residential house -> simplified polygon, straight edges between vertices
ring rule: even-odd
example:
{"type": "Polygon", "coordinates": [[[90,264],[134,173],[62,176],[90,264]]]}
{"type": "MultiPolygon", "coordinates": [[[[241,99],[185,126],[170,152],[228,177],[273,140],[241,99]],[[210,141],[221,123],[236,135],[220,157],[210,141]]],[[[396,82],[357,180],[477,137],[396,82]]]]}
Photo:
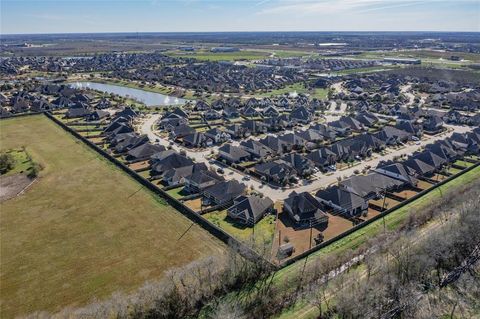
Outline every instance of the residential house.
{"type": "Polygon", "coordinates": [[[343,137],[351,135],[352,131],[352,130],[349,124],[345,122],[340,120],[336,120],[336,121],[330,122],[329,121],[328,126],[335,131],[338,136],[342,136],[343,137]]]}
{"type": "Polygon", "coordinates": [[[202,170],[200,171],[196,171],[192,174],[184,178],[185,188],[186,191],[193,194],[201,192],[206,189],[220,182],[224,182],[224,178],[220,176],[214,172],[210,170],[202,170]]]}
{"type": "Polygon", "coordinates": [[[244,131],[249,132],[254,135],[257,135],[266,133],[268,129],[268,126],[262,122],[253,120],[246,120],[240,125],[246,130],[244,131]]]}
{"type": "Polygon", "coordinates": [[[233,124],[225,127],[225,132],[231,136],[233,138],[242,138],[250,136],[251,132],[249,131],[243,126],[239,124],[233,124]]]}
{"type": "Polygon", "coordinates": [[[219,112],[213,109],[208,109],[210,110],[205,111],[203,115],[206,120],[212,121],[217,120],[222,118],[222,114],[219,112]]]}
{"type": "Polygon", "coordinates": [[[149,142],[148,135],[139,135],[130,131],[129,133],[120,133],[114,136],[111,140],[110,145],[114,148],[115,152],[120,153],[128,152],[128,151],[141,145],[149,142]]]}
{"type": "Polygon", "coordinates": [[[330,169],[335,169],[336,160],[337,160],[336,154],[329,149],[330,148],[323,147],[321,148],[316,150],[308,154],[306,157],[314,163],[316,167],[320,169],[325,172],[326,171],[330,169]]]}
{"type": "Polygon", "coordinates": [[[315,226],[320,224],[324,224],[328,223],[328,215],[322,210],[322,206],[318,200],[308,192],[303,192],[299,194],[293,191],[289,196],[284,202],[284,206],[283,208],[293,222],[297,227],[310,227],[315,226]]]}
{"type": "Polygon", "coordinates": [[[290,119],[295,123],[300,123],[307,124],[311,123],[313,119],[313,115],[311,111],[309,110],[304,106],[294,108],[290,114],[290,119]]]}
{"type": "Polygon", "coordinates": [[[156,153],[159,152],[165,151],[165,147],[161,145],[155,144],[151,144],[147,142],[130,149],[127,153],[126,158],[129,161],[137,161],[146,160],[156,153]]]}
{"type": "Polygon", "coordinates": [[[212,140],[214,144],[219,144],[227,141],[231,139],[231,135],[217,128],[212,128],[204,133],[206,137],[212,140]]]}
{"type": "Polygon", "coordinates": [[[227,181],[223,181],[216,184],[203,190],[203,201],[205,204],[216,205],[227,205],[233,202],[234,199],[240,196],[245,195],[246,190],[246,186],[242,183],[235,180],[231,180],[227,181]]]}
{"type": "Polygon", "coordinates": [[[376,172],[401,181],[408,185],[412,186],[416,186],[417,184],[416,172],[412,169],[408,167],[401,163],[380,163],[375,170],[376,172]]]}
{"type": "Polygon", "coordinates": [[[267,117],[276,117],[280,115],[280,112],[273,106],[269,106],[262,110],[262,114],[267,117]]]}
{"type": "Polygon", "coordinates": [[[411,122],[400,122],[402,123],[397,123],[395,126],[395,128],[399,129],[419,138],[421,138],[423,134],[423,130],[421,125],[414,124],[411,122]]]}
{"type": "Polygon", "coordinates": [[[417,158],[411,158],[407,160],[402,162],[402,164],[415,171],[415,173],[419,176],[428,176],[426,177],[433,175],[436,170],[436,168],[435,167],[424,162],[417,158]]]}
{"type": "Polygon", "coordinates": [[[243,116],[250,117],[256,117],[260,114],[259,113],[254,107],[250,106],[246,106],[241,112],[243,116]]]}
{"type": "Polygon", "coordinates": [[[267,197],[261,198],[258,196],[241,196],[235,199],[234,198],[233,206],[227,210],[227,215],[241,224],[252,227],[266,215],[274,211],[273,205],[273,201],[267,197]]]}
{"type": "Polygon", "coordinates": [[[194,163],[194,164],[170,169],[165,171],[162,176],[162,182],[168,186],[177,185],[181,184],[185,182],[186,178],[195,174],[208,171],[207,166],[203,163],[194,163]]]}
{"type": "Polygon", "coordinates": [[[173,128],[169,134],[169,137],[172,139],[179,139],[183,138],[188,135],[196,132],[196,130],[188,125],[184,124],[183,124],[173,128]]]}
{"type": "Polygon", "coordinates": [[[229,163],[239,163],[245,161],[247,161],[251,159],[251,154],[241,147],[230,145],[232,144],[225,144],[219,148],[218,151],[218,157],[220,160],[224,160],[229,163]]]}
{"type": "Polygon", "coordinates": [[[394,127],[390,126],[385,126],[381,131],[374,134],[375,137],[381,140],[388,145],[395,145],[404,143],[408,141],[408,140],[412,135],[412,134],[402,130],[400,130],[394,127]]]}
{"type": "Polygon", "coordinates": [[[286,162],[282,160],[276,160],[274,161],[268,162],[255,165],[254,169],[255,173],[259,175],[264,180],[269,182],[273,182],[280,185],[285,185],[292,181],[296,179],[296,171],[291,165],[286,162]]]}
{"type": "Polygon", "coordinates": [[[357,132],[361,132],[366,130],[364,125],[360,122],[354,118],[350,116],[342,116],[339,121],[344,123],[350,127],[351,131],[357,132]]]}
{"type": "Polygon", "coordinates": [[[363,113],[360,113],[354,118],[364,126],[367,127],[374,127],[376,123],[378,123],[379,120],[378,117],[377,117],[371,113],[365,112],[361,112],[363,113]]]}
{"type": "Polygon", "coordinates": [[[352,192],[350,192],[343,188],[338,186],[333,186],[323,190],[319,190],[315,195],[315,196],[321,204],[321,208],[325,211],[329,211],[330,210],[332,214],[341,214],[348,217],[356,217],[360,216],[368,211],[368,202],[363,198],[352,192]]]}
{"type": "Polygon", "coordinates": [[[194,132],[185,136],[184,136],[182,141],[184,145],[188,147],[201,148],[205,147],[210,146],[213,144],[213,140],[207,137],[204,133],[200,132],[194,132]]]}
{"type": "Polygon", "coordinates": [[[87,108],[81,107],[72,107],[68,109],[69,110],[65,113],[65,117],[68,118],[79,118],[87,116],[90,112],[87,108]]]}
{"type": "Polygon", "coordinates": [[[305,146],[306,146],[307,141],[305,139],[298,135],[294,133],[287,133],[289,134],[285,134],[278,136],[278,139],[287,144],[292,149],[301,149],[305,146]]]}
{"type": "Polygon", "coordinates": [[[326,124],[316,124],[316,125],[309,127],[319,132],[323,137],[325,141],[329,141],[332,142],[336,140],[338,133],[337,135],[337,131],[330,127],[325,125],[326,124]]]}
{"type": "Polygon", "coordinates": [[[235,118],[240,116],[240,115],[237,108],[227,105],[223,110],[222,112],[224,117],[229,118],[235,118]]]}
{"type": "Polygon", "coordinates": [[[172,169],[193,165],[194,163],[193,161],[185,156],[180,154],[173,150],[168,150],[160,152],[153,154],[150,159],[151,169],[150,175],[155,178],[158,177],[162,177],[164,173],[172,169]]]}
{"type": "Polygon", "coordinates": [[[397,190],[406,184],[405,182],[387,175],[374,172],[367,175],[354,175],[347,179],[340,182],[339,186],[347,191],[351,192],[363,198],[364,200],[377,199],[383,196],[386,191],[397,190]]]}
{"type": "Polygon", "coordinates": [[[443,121],[439,116],[430,116],[426,118],[425,119],[423,123],[423,128],[425,132],[431,134],[435,134],[439,133],[444,130],[443,129],[444,122],[443,121]]]}
{"type": "Polygon", "coordinates": [[[259,140],[260,144],[261,143],[270,149],[271,149],[277,154],[281,154],[286,153],[291,151],[293,147],[293,145],[281,140],[277,137],[269,135],[264,138],[259,140]]]}
{"type": "Polygon", "coordinates": [[[240,143],[240,147],[241,147],[246,151],[251,154],[252,157],[256,159],[265,159],[274,155],[274,151],[268,147],[258,141],[252,139],[248,139],[248,140],[243,141],[240,143]]]}
{"type": "Polygon", "coordinates": [[[95,110],[95,111],[91,113],[86,115],[85,119],[87,120],[85,121],[99,121],[103,119],[107,119],[110,117],[110,113],[106,111],[100,110],[95,110]]]}
{"type": "Polygon", "coordinates": [[[437,170],[442,168],[442,167],[448,163],[448,161],[432,152],[428,150],[425,150],[425,151],[415,154],[410,158],[417,159],[418,159],[426,163],[431,166],[435,167],[437,170]]]}
{"type": "Polygon", "coordinates": [[[280,159],[284,161],[294,168],[298,175],[303,177],[307,177],[315,173],[315,165],[312,161],[305,157],[296,153],[292,153],[282,156],[280,159]]]}

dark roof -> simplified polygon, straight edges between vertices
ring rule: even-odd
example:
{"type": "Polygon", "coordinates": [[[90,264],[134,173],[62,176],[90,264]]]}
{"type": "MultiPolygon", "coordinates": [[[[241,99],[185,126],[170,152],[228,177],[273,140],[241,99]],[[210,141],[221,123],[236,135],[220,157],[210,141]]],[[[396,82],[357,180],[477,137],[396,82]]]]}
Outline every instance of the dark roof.
{"type": "Polygon", "coordinates": [[[291,208],[292,219],[293,218],[295,222],[308,222],[312,221],[312,223],[328,218],[326,214],[321,210],[321,205],[317,199],[308,192],[303,192],[299,194],[293,191],[285,201],[286,205],[291,208]]]}
{"type": "Polygon", "coordinates": [[[208,195],[213,197],[219,202],[224,202],[232,200],[239,196],[244,194],[246,187],[243,183],[239,183],[238,181],[234,180],[230,180],[228,181],[224,181],[217,184],[206,189],[205,191],[208,195]]]}
{"type": "Polygon", "coordinates": [[[289,178],[295,172],[293,167],[284,161],[280,160],[255,165],[255,170],[256,172],[276,179],[280,181],[284,180],[285,178],[289,178]]]}
{"type": "Polygon", "coordinates": [[[127,153],[129,158],[130,157],[136,159],[145,159],[149,158],[154,154],[165,150],[165,147],[161,145],[155,144],[145,143],[143,144],[138,146],[132,149],[127,153]]]}
{"type": "Polygon", "coordinates": [[[219,152],[222,152],[228,154],[232,159],[236,160],[240,160],[243,158],[249,157],[250,153],[240,147],[231,145],[227,143],[218,149],[219,152]]]}
{"type": "Polygon", "coordinates": [[[173,168],[183,167],[186,166],[193,165],[193,161],[190,159],[178,153],[173,150],[167,150],[160,152],[158,152],[151,156],[152,170],[155,173],[162,173],[173,168]]]}
{"type": "Polygon", "coordinates": [[[242,220],[247,224],[252,225],[262,218],[267,210],[273,206],[273,201],[267,197],[263,198],[256,196],[241,196],[234,200],[234,205],[228,209],[228,213],[230,216],[238,218],[242,220]]]}
{"type": "Polygon", "coordinates": [[[207,166],[203,163],[194,163],[193,165],[183,166],[184,167],[173,168],[167,171],[163,174],[163,178],[168,180],[172,183],[179,182],[184,178],[200,172],[204,172],[208,170],[207,166]]]}
{"type": "Polygon", "coordinates": [[[240,143],[240,146],[253,155],[259,157],[264,157],[272,154],[273,150],[258,141],[251,139],[247,140],[240,143]]]}
{"type": "Polygon", "coordinates": [[[224,181],[224,178],[216,173],[209,170],[202,170],[194,172],[190,177],[189,175],[188,179],[198,184],[202,184],[207,182],[213,180],[220,182],[220,181],[224,181]]]}
{"type": "MultiPolygon", "coordinates": [[[[329,202],[334,205],[338,206],[347,211],[354,210],[359,207],[363,207],[366,205],[366,201],[361,197],[340,187],[336,186],[332,186],[324,190],[319,190],[315,196],[320,199],[328,203],[329,202]]],[[[332,206],[329,207],[333,208],[332,206]]]]}
{"type": "Polygon", "coordinates": [[[354,193],[362,198],[366,198],[371,196],[375,194],[378,194],[385,190],[388,190],[402,185],[405,183],[396,179],[383,175],[376,173],[372,173],[367,175],[355,175],[341,182],[340,181],[340,186],[346,190],[354,193]]]}
{"type": "Polygon", "coordinates": [[[387,164],[381,163],[377,166],[377,170],[379,173],[383,173],[380,171],[378,171],[378,169],[384,170],[391,173],[401,176],[405,181],[410,183],[411,184],[416,184],[416,180],[414,176],[415,172],[415,171],[401,163],[389,163],[387,164]]]}
{"type": "Polygon", "coordinates": [[[414,155],[412,158],[416,158],[428,164],[437,168],[441,167],[443,164],[447,163],[447,160],[441,157],[430,151],[427,150],[420,153],[414,155]]]}
{"type": "Polygon", "coordinates": [[[435,167],[424,162],[417,158],[411,158],[403,162],[403,164],[412,169],[416,171],[418,175],[423,175],[427,174],[432,173],[435,171],[435,167]]]}

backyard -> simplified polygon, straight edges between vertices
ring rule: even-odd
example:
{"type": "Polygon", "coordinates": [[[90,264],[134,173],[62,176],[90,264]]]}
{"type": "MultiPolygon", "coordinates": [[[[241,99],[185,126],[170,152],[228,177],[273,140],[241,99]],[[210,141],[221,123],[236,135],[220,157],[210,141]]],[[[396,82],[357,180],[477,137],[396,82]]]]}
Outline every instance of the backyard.
{"type": "Polygon", "coordinates": [[[80,306],[93,300],[105,298],[118,291],[128,292],[136,289],[146,281],[159,279],[166,270],[183,265],[208,255],[224,253],[224,245],[199,227],[186,218],[81,142],[75,139],[43,115],[38,115],[0,121],[1,150],[20,149],[24,146],[33,159],[42,166],[38,180],[23,195],[1,203],[0,220],[0,237],[1,243],[0,278],[2,285],[0,297],[1,309],[0,318],[10,318],[41,310],[55,312],[67,306],[80,306]]]}

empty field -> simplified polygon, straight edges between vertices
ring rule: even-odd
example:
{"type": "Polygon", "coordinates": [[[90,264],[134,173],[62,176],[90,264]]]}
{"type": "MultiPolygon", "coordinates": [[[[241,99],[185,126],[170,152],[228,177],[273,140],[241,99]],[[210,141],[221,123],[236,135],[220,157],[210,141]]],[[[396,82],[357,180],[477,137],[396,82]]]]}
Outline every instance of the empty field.
{"type": "Polygon", "coordinates": [[[0,231],[1,249],[0,272],[1,289],[0,296],[1,311],[0,317],[9,318],[39,310],[57,311],[66,306],[77,306],[90,302],[94,297],[101,299],[116,291],[132,291],[146,281],[160,278],[167,269],[180,266],[207,255],[223,253],[224,245],[195,224],[182,238],[181,236],[193,223],[152,193],[145,190],[135,181],[43,116],[38,115],[0,121],[1,150],[26,147],[27,152],[44,167],[37,182],[23,195],[1,203],[0,218],[0,231]]]}
{"type": "Polygon", "coordinates": [[[190,53],[180,52],[177,51],[170,54],[176,57],[190,58],[194,58],[199,60],[210,61],[224,61],[247,60],[257,60],[266,58],[269,56],[269,52],[252,51],[248,51],[240,50],[242,51],[228,52],[221,52],[199,51],[194,52],[190,53]]]}

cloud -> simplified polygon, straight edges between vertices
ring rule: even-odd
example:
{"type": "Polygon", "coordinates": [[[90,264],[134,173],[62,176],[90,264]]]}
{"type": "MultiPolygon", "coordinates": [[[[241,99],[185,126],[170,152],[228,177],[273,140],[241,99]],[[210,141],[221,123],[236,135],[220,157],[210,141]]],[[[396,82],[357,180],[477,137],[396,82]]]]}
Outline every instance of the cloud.
{"type": "MultiPolygon", "coordinates": [[[[291,14],[307,15],[316,14],[331,14],[345,12],[359,13],[380,10],[384,10],[402,7],[413,6],[425,4],[452,3],[451,1],[443,0],[315,0],[285,0],[277,2],[277,5],[266,8],[256,13],[262,15],[271,15],[288,13],[291,14]]],[[[479,0],[457,0],[455,4],[464,3],[475,3],[479,0]]]]}

